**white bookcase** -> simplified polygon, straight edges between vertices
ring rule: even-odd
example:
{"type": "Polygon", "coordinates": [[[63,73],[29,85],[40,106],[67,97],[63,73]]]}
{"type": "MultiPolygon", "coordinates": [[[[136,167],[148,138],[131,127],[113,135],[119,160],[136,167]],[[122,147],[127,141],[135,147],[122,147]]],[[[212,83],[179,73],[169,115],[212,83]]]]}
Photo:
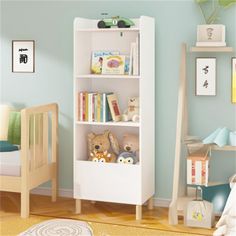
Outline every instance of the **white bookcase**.
{"type": "Polygon", "coordinates": [[[151,199],[155,192],[155,82],[155,66],[154,62],[155,52],[155,46],[154,19],[146,16],[142,16],[137,19],[131,19],[135,22],[135,26],[128,28],[120,28],[98,29],[97,24],[98,20],[79,18],[74,19],[74,197],[76,200],[76,212],[80,214],[81,208],[81,200],[103,201],[136,205],[136,219],[141,219],[142,213],[142,204],[149,200],[149,208],[153,207],[151,199]],[[120,107],[122,112],[127,108],[128,98],[134,96],[139,96],[140,100],[140,120],[138,123],[130,122],[88,122],[78,121],[78,93],[83,91],[113,92],[117,95],[120,107]],[[139,156],[140,160],[138,164],[132,165],[112,163],[100,163],[88,161],[87,144],[87,134],[90,132],[100,133],[108,129],[114,133],[120,142],[124,133],[129,133],[138,134],[140,143],[139,156]],[[139,44],[140,72],[138,76],[130,75],[95,75],[90,73],[92,52],[101,50],[118,51],[123,54],[129,55],[131,43],[135,41],[139,36],[139,44]]]}

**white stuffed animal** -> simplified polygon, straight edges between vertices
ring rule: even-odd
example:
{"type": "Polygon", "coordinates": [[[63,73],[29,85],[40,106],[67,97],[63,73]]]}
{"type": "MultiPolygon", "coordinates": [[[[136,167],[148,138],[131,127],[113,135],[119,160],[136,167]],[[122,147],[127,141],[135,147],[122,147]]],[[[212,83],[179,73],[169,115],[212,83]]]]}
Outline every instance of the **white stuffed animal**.
{"type": "Polygon", "coordinates": [[[128,103],[128,107],[124,112],[122,116],[122,121],[129,121],[138,122],[139,120],[139,97],[131,97],[133,98],[129,98],[128,103]]]}
{"type": "Polygon", "coordinates": [[[236,175],[235,175],[230,179],[230,183],[231,191],[226,203],[224,210],[220,219],[216,225],[217,230],[213,233],[213,236],[235,236],[236,234],[236,175]]]}

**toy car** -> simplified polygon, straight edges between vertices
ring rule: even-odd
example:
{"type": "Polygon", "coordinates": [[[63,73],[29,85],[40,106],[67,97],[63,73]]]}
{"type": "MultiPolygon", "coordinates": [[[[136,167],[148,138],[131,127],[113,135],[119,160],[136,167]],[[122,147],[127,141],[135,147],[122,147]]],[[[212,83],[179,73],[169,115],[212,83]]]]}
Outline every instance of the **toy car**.
{"type": "Polygon", "coordinates": [[[100,20],[97,24],[97,27],[100,28],[111,28],[113,26],[117,26],[119,28],[129,28],[129,27],[134,25],[134,22],[129,19],[123,17],[115,16],[117,17],[108,18],[100,20]]]}

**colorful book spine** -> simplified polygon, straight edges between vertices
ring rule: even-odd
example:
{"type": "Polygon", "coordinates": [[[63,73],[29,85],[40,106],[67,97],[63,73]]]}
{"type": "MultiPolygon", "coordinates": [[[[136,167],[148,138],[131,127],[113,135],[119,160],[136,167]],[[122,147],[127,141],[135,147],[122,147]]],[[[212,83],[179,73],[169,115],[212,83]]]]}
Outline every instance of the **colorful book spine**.
{"type": "Polygon", "coordinates": [[[85,106],[85,96],[84,92],[80,92],[78,95],[78,105],[79,103],[78,112],[78,120],[81,121],[85,121],[85,114],[84,110],[85,106]]]}
{"type": "Polygon", "coordinates": [[[101,94],[98,93],[96,97],[96,120],[97,122],[101,122],[101,94]]]}
{"type": "MultiPolygon", "coordinates": [[[[95,122],[105,122],[112,121],[112,116],[110,108],[108,101],[108,96],[110,96],[114,94],[112,92],[108,93],[103,93],[85,92],[81,92],[79,93],[78,94],[78,118],[80,121],[95,122]]],[[[116,110],[114,106],[115,111],[117,111],[117,108],[116,110]]]]}
{"type": "Polygon", "coordinates": [[[85,106],[84,110],[85,114],[85,121],[88,121],[88,92],[85,92],[85,106]]]}

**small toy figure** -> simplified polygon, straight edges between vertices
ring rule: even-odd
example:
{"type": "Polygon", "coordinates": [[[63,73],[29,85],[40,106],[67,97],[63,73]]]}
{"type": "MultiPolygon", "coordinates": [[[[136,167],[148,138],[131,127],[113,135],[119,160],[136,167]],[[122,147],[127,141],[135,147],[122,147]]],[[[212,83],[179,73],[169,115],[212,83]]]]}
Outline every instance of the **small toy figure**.
{"type": "Polygon", "coordinates": [[[118,156],[117,161],[117,163],[130,164],[136,164],[138,161],[138,159],[135,153],[129,152],[123,152],[118,156]]]}
{"type": "Polygon", "coordinates": [[[98,22],[97,24],[98,28],[111,28],[113,26],[117,26],[119,28],[129,28],[129,27],[134,25],[134,22],[131,20],[127,18],[116,16],[115,17],[109,18],[105,18],[99,21],[98,22]]]}
{"type": "Polygon", "coordinates": [[[131,97],[133,98],[129,98],[128,103],[128,107],[124,112],[122,116],[122,121],[129,121],[138,122],[139,120],[139,97],[131,97]]]}
{"type": "Polygon", "coordinates": [[[111,153],[108,153],[108,151],[103,151],[105,152],[101,151],[102,152],[96,151],[94,151],[90,153],[90,155],[91,161],[96,162],[110,162],[112,161],[112,157],[111,153]]]}

